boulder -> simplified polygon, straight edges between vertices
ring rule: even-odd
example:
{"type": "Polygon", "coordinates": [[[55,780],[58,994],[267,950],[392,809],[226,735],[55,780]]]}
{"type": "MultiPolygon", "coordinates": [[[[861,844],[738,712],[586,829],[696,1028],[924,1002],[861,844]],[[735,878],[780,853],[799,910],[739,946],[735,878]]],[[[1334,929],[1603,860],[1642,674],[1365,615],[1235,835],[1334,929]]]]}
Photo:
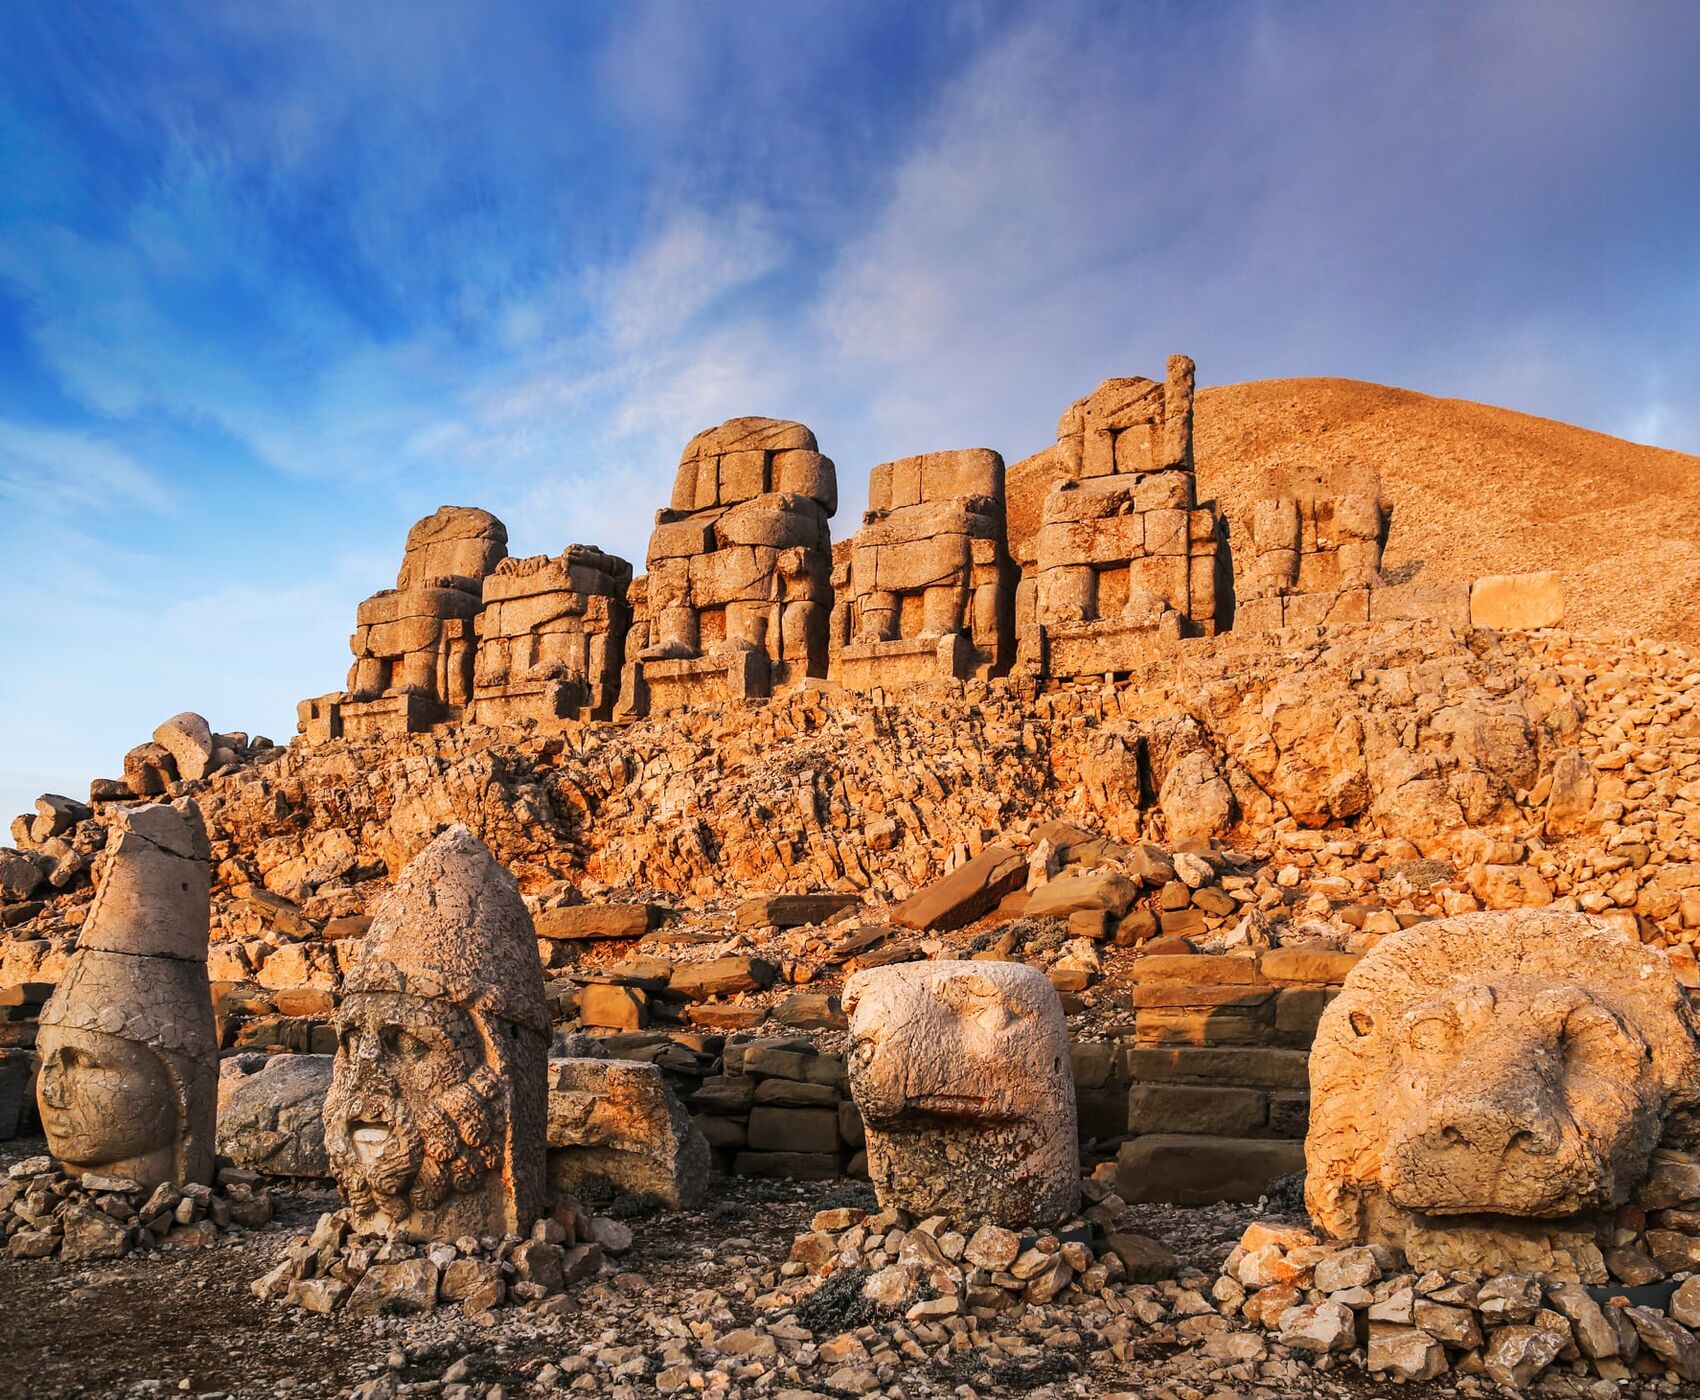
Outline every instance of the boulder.
{"type": "Polygon", "coordinates": [[[331,1081],[333,1056],[323,1054],[287,1054],[268,1057],[257,1072],[243,1073],[236,1060],[226,1060],[222,1068],[219,1095],[217,1140],[219,1153],[241,1168],[277,1176],[327,1178],[332,1175],[324,1141],[324,1108],[331,1081]]]}
{"type": "Polygon", "coordinates": [[[660,1201],[675,1209],[692,1209],[704,1199],[711,1167],[710,1147],[654,1064],[602,1058],[551,1059],[549,1063],[548,1130],[548,1183],[557,1190],[578,1191],[584,1182],[599,1180],[619,1190],[660,1201]]]}
{"type": "Polygon", "coordinates": [[[163,722],[154,731],[152,740],[170,754],[180,778],[188,782],[202,778],[214,767],[215,744],[208,722],[201,716],[192,712],[183,712],[163,722]]]}

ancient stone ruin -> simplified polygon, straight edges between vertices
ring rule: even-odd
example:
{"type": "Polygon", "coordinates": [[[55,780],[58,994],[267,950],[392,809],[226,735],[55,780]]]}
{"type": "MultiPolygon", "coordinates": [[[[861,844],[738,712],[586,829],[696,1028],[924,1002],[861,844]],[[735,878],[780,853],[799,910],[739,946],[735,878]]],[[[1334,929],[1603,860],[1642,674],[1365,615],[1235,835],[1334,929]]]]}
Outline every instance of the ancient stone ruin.
{"type": "Polygon", "coordinates": [[[377,912],[347,979],[337,1021],[337,1056],[325,1109],[325,1139],[333,1172],[347,1197],[356,1228],[412,1231],[431,1239],[527,1233],[544,1212],[546,1157],[546,1063],[549,1026],[530,918],[510,877],[464,826],[448,829],[411,862],[377,912]]]}
{"type": "Polygon", "coordinates": [[[901,459],[873,468],[863,527],[850,542],[847,561],[833,576],[840,595],[834,611],[832,678],[859,690],[937,679],[965,680],[1005,674],[1013,657],[1014,572],[1006,548],[1003,459],[990,449],[968,449],[901,459]]]}
{"type": "Polygon", "coordinates": [[[307,702],[288,747],[174,714],[81,799],[43,793],[0,855],[0,1285],[72,1315],[113,1290],[242,1317],[250,1366],[269,1367],[268,1337],[323,1348],[326,1382],[370,1400],[417,1393],[764,1394],[1338,1394],[1395,1381],[1662,1398],[1700,1382],[1700,828],[1700,652],[1567,632],[1556,573],[1433,584],[1408,556],[1372,462],[1329,471],[1297,459],[1201,493],[1192,458],[1192,362],[1175,356],[1164,380],[1113,378],[1065,412],[1054,446],[1010,468],[990,447],[923,454],[874,467],[861,528],[832,544],[836,470],[800,423],[737,418],[690,441],[644,575],[586,544],[509,559],[506,527],[482,510],[446,507],[411,531],[396,587],[362,603],[348,688],[307,702]],[[215,1268],[171,1255],[216,1244],[215,1268]],[[280,1310],[253,1326],[247,1290],[280,1310]]]}
{"type": "Polygon", "coordinates": [[[610,719],[618,696],[629,613],[630,564],[589,546],[573,545],[557,557],[506,558],[483,579],[483,610],[475,621],[478,639],[471,718],[474,723],[500,728],[530,721],[549,724],[564,718],[610,719]]]}
{"type": "Polygon", "coordinates": [[[1031,567],[1025,570],[1016,612],[1022,668],[1042,676],[1124,673],[1154,641],[1213,634],[1217,629],[1219,520],[1214,505],[1197,503],[1192,453],[1194,364],[1187,356],[1171,356],[1165,383],[1137,378],[1108,380],[1063,413],[1054,450],[1066,473],[1045,496],[1031,567]]]}
{"type": "Polygon", "coordinates": [[[213,1180],[217,1050],[206,968],[209,897],[208,844],[200,814],[192,800],[121,810],[114,813],[99,889],[61,983],[40,1013],[38,1105],[50,1151],[75,1175],[96,1174],[149,1186],[207,1184],[213,1180]]]}
{"type": "Polygon", "coordinates": [[[1528,1270],[1586,1285],[1608,1282],[1605,1253],[1616,1246],[1614,1213],[1646,1178],[1654,1149],[1669,1132],[1680,1147],[1693,1143],[1700,1100],[1700,1055],[1694,1015],[1665,958],[1587,915],[1549,911],[1462,915],[1409,929],[1384,941],[1355,968],[1319,1023],[1311,1055],[1311,1121],[1306,1146],[1308,1208],[1314,1221],[1335,1238],[1398,1247],[1416,1269],[1528,1270]]]}
{"type": "Polygon", "coordinates": [[[741,417],[700,433],[685,446],[670,506],[658,512],[647,555],[649,574],[633,591],[633,625],[622,702],[625,714],[642,715],[693,702],[719,702],[768,695],[777,684],[826,675],[828,626],[832,606],[829,519],[837,507],[835,464],[819,452],[814,434],[801,423],[741,417]]]}
{"type": "Polygon", "coordinates": [[[1076,1210],[1079,1200],[1079,1164],[1066,1026],[1054,988],[1036,970],[1016,964],[944,961],[864,971],[849,979],[843,996],[851,1043],[848,1066],[854,1100],[866,1126],[868,1167],[882,1206],[956,1221],[1022,1225],[1055,1223],[1076,1210]]]}

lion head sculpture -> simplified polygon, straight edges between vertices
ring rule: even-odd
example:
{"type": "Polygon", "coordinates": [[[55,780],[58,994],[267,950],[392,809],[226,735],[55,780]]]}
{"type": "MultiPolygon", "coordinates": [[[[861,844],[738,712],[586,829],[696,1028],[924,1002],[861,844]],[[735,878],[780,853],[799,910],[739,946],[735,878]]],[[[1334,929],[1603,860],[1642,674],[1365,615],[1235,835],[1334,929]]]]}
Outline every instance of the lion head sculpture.
{"type": "Polygon", "coordinates": [[[1388,938],[1360,962],[1321,1019],[1310,1058],[1311,1112],[1306,1147],[1308,1209],[1329,1235],[1409,1247],[1414,1232],[1431,1239],[1455,1228],[1481,1229],[1485,1218],[1554,1222],[1620,1206],[1643,1176],[1673,1114],[1687,1115],[1700,1101],[1700,1054],[1694,1018],[1665,957],[1587,915],[1551,910],[1469,914],[1422,924],[1388,938]]]}

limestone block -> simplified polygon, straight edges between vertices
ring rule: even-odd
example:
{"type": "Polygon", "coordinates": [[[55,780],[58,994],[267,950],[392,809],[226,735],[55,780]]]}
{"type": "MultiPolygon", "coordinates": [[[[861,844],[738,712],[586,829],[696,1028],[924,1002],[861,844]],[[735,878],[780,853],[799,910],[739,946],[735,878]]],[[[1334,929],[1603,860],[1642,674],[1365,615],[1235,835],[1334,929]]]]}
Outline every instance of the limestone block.
{"type": "Polygon", "coordinates": [[[712,1165],[708,1144],[655,1065],[623,1060],[565,1058],[548,1062],[548,1176],[552,1188],[575,1193],[587,1182],[600,1181],[633,1195],[660,1200],[673,1209],[693,1209],[704,1198],[712,1165]]]}
{"type": "Polygon", "coordinates": [[[348,973],[337,1019],[337,1051],[325,1115],[325,1139],[331,1167],[357,1221],[368,1227],[407,1228],[433,1239],[527,1233],[543,1209],[545,1174],[546,1060],[550,1031],[534,929],[513,879],[464,826],[452,826],[415,857],[379,904],[355,965],[348,973]]]}
{"type": "Polygon", "coordinates": [[[714,525],[714,536],[718,549],[743,545],[780,549],[799,547],[814,549],[827,547],[825,521],[813,502],[804,497],[770,494],[755,496],[722,513],[714,525]]]}
{"type": "Polygon", "coordinates": [[[1159,466],[1158,455],[1160,446],[1157,425],[1150,421],[1130,426],[1115,433],[1113,449],[1114,468],[1117,474],[1143,474],[1151,472],[1159,466]]]}
{"type": "Polygon", "coordinates": [[[397,589],[404,590],[427,587],[438,578],[467,580],[476,594],[478,583],[506,556],[507,532],[502,522],[488,512],[477,508],[442,506],[432,515],[419,521],[409,531],[402,565],[397,577],[397,589]]]}
{"type": "Polygon", "coordinates": [[[213,766],[214,741],[208,723],[203,717],[192,712],[184,712],[165,721],[154,730],[153,741],[166,749],[171,755],[181,778],[188,780],[201,779],[213,766]]]}
{"type": "Polygon", "coordinates": [[[721,454],[717,462],[719,504],[727,506],[748,502],[770,490],[767,453],[759,448],[721,454]]]}
{"type": "MultiPolygon", "coordinates": [[[[1123,562],[1140,557],[1147,552],[1147,516],[1135,513],[1070,524],[1047,524],[1038,532],[1037,560],[1040,571],[1085,564],[1097,565],[1123,562]]],[[[1163,515],[1181,515],[1177,512],[1157,512],[1163,515]]]]}
{"type": "Polygon", "coordinates": [[[1153,510],[1144,515],[1145,552],[1152,555],[1184,555],[1188,554],[1189,532],[1191,523],[1188,512],[1180,510],[1153,510]]]}
{"type": "Polygon", "coordinates": [[[112,820],[99,888],[63,978],[41,1012],[37,1042],[39,1113],[50,1151],[72,1172],[116,1175],[142,1182],[211,1182],[214,1158],[217,1043],[206,966],[209,919],[209,856],[205,830],[194,802],[184,798],[173,804],[117,809],[112,820]]]}
{"type": "Polygon", "coordinates": [[[1041,524],[1046,525],[1104,519],[1128,514],[1142,508],[1138,501],[1138,491],[1145,483],[1134,483],[1113,478],[1075,480],[1067,479],[1055,483],[1042,502],[1041,524]]]}
{"type": "Polygon", "coordinates": [[[710,551],[715,547],[714,527],[720,513],[700,513],[683,520],[657,523],[650,537],[647,555],[652,580],[661,560],[684,559],[710,551]]]}
{"type": "Polygon", "coordinates": [[[1470,589],[1470,622],[1472,626],[1500,630],[1526,630],[1561,626],[1565,618],[1563,576],[1555,571],[1526,574],[1488,576],[1476,579],[1470,589]]]}
{"type": "MultiPolygon", "coordinates": [[[[403,591],[385,590],[362,601],[357,607],[357,626],[363,630],[388,624],[465,619],[475,617],[481,607],[481,595],[451,588],[421,586],[403,591]]],[[[419,635],[430,638],[434,633],[422,630],[419,635]]]]}
{"type": "Polygon", "coordinates": [[[1079,1201],[1079,1158],[1066,1023],[1055,991],[1040,971],[1021,964],[939,961],[875,968],[856,973],[846,983],[842,1002],[849,1021],[848,1071],[851,1091],[865,1124],[869,1170],[882,1206],[965,1221],[989,1220],[1004,1225],[1052,1223],[1076,1211],[1079,1201]]]}
{"type": "Polygon", "coordinates": [[[812,449],[776,450],[772,459],[772,490],[806,497],[818,503],[828,516],[835,514],[838,502],[835,466],[831,459],[812,449]]]}
{"type": "Polygon", "coordinates": [[[818,445],[813,433],[803,424],[791,421],[752,416],[731,419],[716,427],[703,430],[691,439],[683,453],[684,460],[750,450],[758,450],[775,453],[796,450],[815,451],[818,445]]]}
{"type": "Polygon", "coordinates": [[[1663,953],[1628,940],[1599,919],[1552,909],[1456,915],[1390,935],[1359,962],[1321,1018],[1311,1057],[1312,1121],[1306,1142],[1308,1206],[1313,1219],[1335,1237],[1403,1246],[1415,1268],[1480,1267],[1484,1240],[1498,1229],[1525,1259],[1533,1236],[1520,1226],[1575,1218],[1585,1234],[1587,1212],[1607,1212],[1625,1201],[1644,1175],[1669,1113],[1700,1105],[1700,1060],[1694,1017],[1663,953]],[[1471,1216],[1454,1230],[1447,1217],[1471,1216]]]}
{"type": "Polygon", "coordinates": [[[695,556],[689,560],[690,595],[697,608],[721,606],[731,602],[769,600],[775,595],[776,549],[738,546],[695,556]]]}
{"type": "Polygon", "coordinates": [[[258,1071],[244,1074],[235,1059],[223,1062],[218,1092],[217,1151],[242,1168],[272,1175],[315,1178],[330,1177],[331,1170],[324,1140],[324,1110],[333,1072],[331,1054],[286,1054],[267,1057],[258,1071]]]}

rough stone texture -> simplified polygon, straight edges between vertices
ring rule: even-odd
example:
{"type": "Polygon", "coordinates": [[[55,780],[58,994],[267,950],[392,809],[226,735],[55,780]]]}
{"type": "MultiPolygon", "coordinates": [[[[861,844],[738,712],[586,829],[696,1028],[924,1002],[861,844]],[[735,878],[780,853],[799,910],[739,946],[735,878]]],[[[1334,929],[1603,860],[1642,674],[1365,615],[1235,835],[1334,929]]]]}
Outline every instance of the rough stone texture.
{"type": "Polygon", "coordinates": [[[1341,994],[1322,1015],[1311,1057],[1311,1122],[1306,1144],[1308,1206],[1314,1219],[1334,1237],[1400,1245],[1416,1267],[1510,1267],[1494,1251],[1523,1263],[1576,1270],[1594,1233],[1588,1215],[1621,1205],[1647,1172],[1649,1158],[1672,1114],[1687,1115],[1700,1101],[1700,1058],[1693,1015],[1664,957],[1586,915],[1551,910],[1465,915],[1417,926],[1383,940],[1348,976],[1341,994]]]}
{"type": "Polygon", "coordinates": [[[852,1093],[865,1124],[869,1172],[883,1205],[926,1215],[1004,1223],[1050,1223],[1075,1211],[1079,1198],[1079,1158],[1066,1026],[1056,992],[1039,971],[1019,964],[942,961],[866,970],[848,979],[842,1001],[850,1022],[849,1074],[852,1093]]]}
{"type": "Polygon", "coordinates": [[[408,865],[380,905],[344,986],[332,1083],[325,1110],[325,1138],[331,1165],[359,1226],[411,1229],[434,1239],[527,1232],[544,1207],[547,1055],[550,1032],[533,927],[512,878],[468,830],[456,825],[440,835],[408,865]]]}
{"type": "Polygon", "coordinates": [[[218,1053],[206,969],[209,916],[209,851],[201,814],[191,799],[170,804],[116,810],[96,896],[62,981],[40,1014],[37,1105],[51,1152],[73,1173],[97,1172],[143,1183],[208,1183],[213,1177],[218,1053]]]}
{"type": "Polygon", "coordinates": [[[1564,577],[1554,570],[1536,573],[1486,576],[1474,580],[1470,593],[1470,621],[1473,626],[1503,630],[1523,630],[1560,627],[1565,615],[1564,577]]]}
{"type": "Polygon", "coordinates": [[[219,1088],[217,1143],[219,1153],[241,1168],[279,1176],[322,1178],[332,1175],[324,1138],[324,1111],[332,1077],[333,1056],[321,1054],[295,1054],[268,1057],[262,1067],[245,1074],[235,1060],[225,1060],[219,1088]]]}
{"type": "Polygon", "coordinates": [[[634,1195],[658,1200],[675,1209],[695,1208],[704,1198],[711,1168],[709,1145],[653,1064],[601,1058],[551,1058],[548,1065],[548,1169],[550,1186],[572,1192],[595,1180],[634,1195]]]}
{"type": "Polygon", "coordinates": [[[203,778],[213,765],[214,743],[208,722],[201,716],[192,712],[183,712],[165,721],[154,730],[153,741],[170,753],[180,779],[189,780],[203,778]]]}
{"type": "Polygon", "coordinates": [[[620,704],[622,714],[643,715],[690,703],[719,702],[769,694],[773,687],[827,674],[832,584],[828,520],[837,507],[836,470],[803,424],[763,418],[738,418],[700,433],[685,447],[670,507],[658,511],[647,555],[648,574],[631,587],[632,620],[620,704]]]}
{"type": "Polygon", "coordinates": [[[473,699],[477,617],[482,608],[483,580],[506,555],[507,529],[495,516],[479,508],[445,506],[411,527],[395,589],[381,591],[360,603],[350,644],[354,657],[345,692],[303,702],[299,708],[300,725],[310,740],[414,733],[459,713],[473,699]]]}
{"type": "Polygon", "coordinates": [[[617,701],[629,615],[630,563],[589,545],[573,545],[557,557],[504,558],[483,580],[471,717],[475,723],[499,727],[528,721],[544,723],[570,717],[609,718],[617,701]]]}
{"type": "Polygon", "coordinates": [[[869,504],[862,527],[835,568],[831,676],[859,689],[938,679],[964,679],[1002,674],[1013,659],[1014,570],[1006,549],[1003,507],[1004,462],[996,452],[984,448],[926,454],[879,465],[870,473],[869,504]]]}
{"type": "Polygon", "coordinates": [[[1152,650],[1185,636],[1210,635],[1217,631],[1219,521],[1214,506],[1197,503],[1192,466],[1193,361],[1172,355],[1165,384],[1138,378],[1109,380],[1063,413],[1053,454],[1065,473],[1048,491],[1030,553],[1017,556],[1024,569],[1015,607],[1019,668],[1026,673],[1054,677],[1127,671],[1152,650]]]}
{"type": "Polygon", "coordinates": [[[1380,565],[1388,517],[1373,476],[1341,484],[1297,472],[1288,492],[1254,501],[1248,517],[1250,532],[1235,560],[1235,629],[1262,629],[1371,620],[1371,589],[1381,587],[1380,565]],[[1336,485],[1356,487],[1333,495],[1336,485]]]}

